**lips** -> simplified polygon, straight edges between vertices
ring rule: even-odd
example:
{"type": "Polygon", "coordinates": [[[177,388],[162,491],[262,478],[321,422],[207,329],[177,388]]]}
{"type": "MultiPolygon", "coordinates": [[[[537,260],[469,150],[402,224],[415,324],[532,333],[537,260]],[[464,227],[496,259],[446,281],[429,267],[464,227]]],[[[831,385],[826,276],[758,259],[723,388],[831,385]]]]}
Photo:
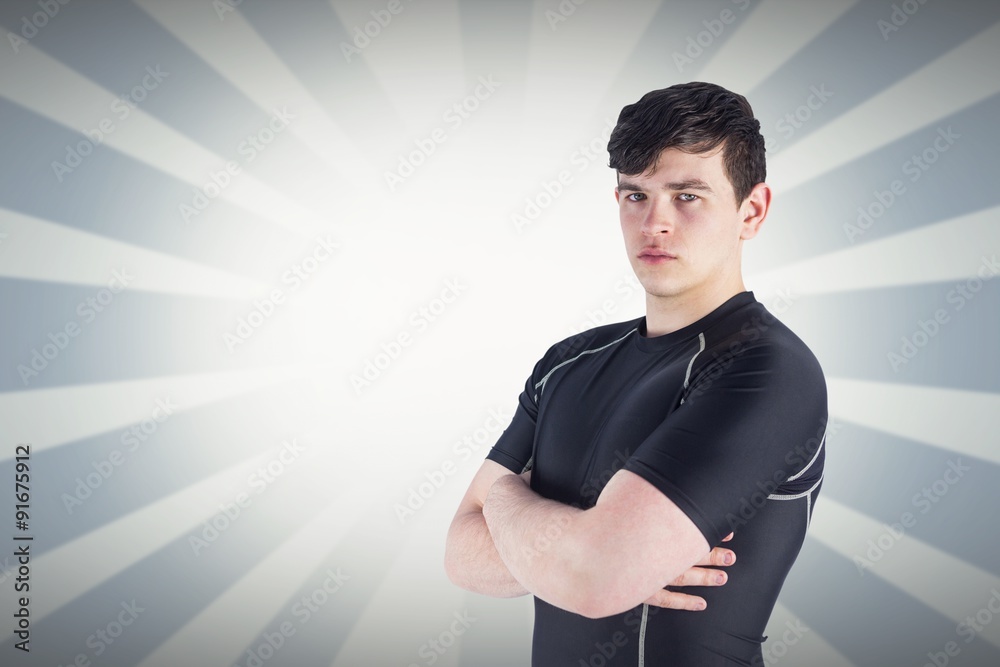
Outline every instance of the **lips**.
{"type": "Polygon", "coordinates": [[[638,258],[650,261],[662,261],[676,259],[676,256],[658,247],[648,247],[639,252],[638,258]]]}

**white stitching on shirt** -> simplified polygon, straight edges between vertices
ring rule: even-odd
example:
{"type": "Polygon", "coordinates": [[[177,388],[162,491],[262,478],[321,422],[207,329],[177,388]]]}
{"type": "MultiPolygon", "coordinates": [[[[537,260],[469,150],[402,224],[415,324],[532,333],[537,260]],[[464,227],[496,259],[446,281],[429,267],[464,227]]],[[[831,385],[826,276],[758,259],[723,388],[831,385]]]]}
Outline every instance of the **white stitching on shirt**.
{"type": "MultiPolygon", "coordinates": [[[[699,349],[691,358],[688,365],[683,386],[685,390],[688,388],[691,373],[693,366],[695,360],[706,347],[706,340],[703,332],[699,334],[699,349]]],[[[684,400],[682,396],[680,404],[683,404],[684,400]]]]}
{"type": "Polygon", "coordinates": [[[644,602],[639,635],[638,658],[638,667],[644,667],[644,653],[645,637],[648,614],[648,605],[644,602]]]}
{"type": "Polygon", "coordinates": [[[637,327],[631,330],[622,337],[603,346],[592,350],[585,350],[575,357],[564,361],[554,367],[535,385],[535,389],[541,388],[540,393],[544,390],[544,385],[549,377],[558,369],[567,364],[578,359],[584,355],[596,353],[620,342],[633,333],[637,331],[637,327]]]}

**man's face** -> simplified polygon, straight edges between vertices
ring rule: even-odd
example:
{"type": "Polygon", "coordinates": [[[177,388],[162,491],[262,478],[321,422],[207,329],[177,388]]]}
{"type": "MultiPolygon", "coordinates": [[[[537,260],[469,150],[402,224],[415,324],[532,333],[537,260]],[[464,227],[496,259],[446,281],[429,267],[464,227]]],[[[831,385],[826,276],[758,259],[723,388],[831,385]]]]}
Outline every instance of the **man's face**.
{"type": "Polygon", "coordinates": [[[615,191],[626,249],[634,272],[647,293],[654,297],[679,297],[685,301],[711,299],[714,294],[734,284],[742,285],[740,274],[741,241],[755,235],[763,216],[758,220],[753,216],[760,198],[759,187],[739,206],[731,185],[724,172],[721,147],[712,153],[690,154],[671,147],[661,153],[652,172],[638,175],[622,175],[615,191]]]}

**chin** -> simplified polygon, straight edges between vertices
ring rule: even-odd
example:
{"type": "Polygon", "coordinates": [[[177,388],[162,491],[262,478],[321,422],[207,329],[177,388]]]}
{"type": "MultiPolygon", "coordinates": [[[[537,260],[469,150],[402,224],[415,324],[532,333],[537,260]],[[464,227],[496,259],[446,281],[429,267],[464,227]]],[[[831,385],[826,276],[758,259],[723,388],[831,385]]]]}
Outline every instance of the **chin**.
{"type": "Polygon", "coordinates": [[[651,280],[647,278],[644,280],[640,278],[640,282],[648,295],[656,297],[675,297],[684,292],[684,287],[674,282],[662,280],[651,280]]]}

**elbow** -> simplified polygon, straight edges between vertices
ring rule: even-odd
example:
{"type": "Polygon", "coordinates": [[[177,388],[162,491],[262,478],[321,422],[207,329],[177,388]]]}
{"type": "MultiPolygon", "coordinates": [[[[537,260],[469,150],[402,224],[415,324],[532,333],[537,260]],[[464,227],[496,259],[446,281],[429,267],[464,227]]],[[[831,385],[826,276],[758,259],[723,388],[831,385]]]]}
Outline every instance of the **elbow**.
{"type": "Polygon", "coordinates": [[[563,583],[565,609],[590,619],[598,619],[618,615],[634,608],[649,598],[653,592],[646,590],[650,584],[645,567],[638,569],[630,556],[621,550],[603,543],[599,544],[579,544],[578,556],[565,566],[568,574],[563,583]],[[578,557],[584,553],[587,557],[578,557]]]}
{"type": "Polygon", "coordinates": [[[564,576],[559,577],[549,602],[566,610],[590,619],[598,619],[616,615],[631,609],[649,597],[636,589],[635,582],[627,582],[627,564],[616,565],[613,558],[608,558],[599,545],[588,546],[580,544],[575,556],[560,565],[564,576]]]}
{"type": "Polygon", "coordinates": [[[586,618],[594,620],[604,618],[615,615],[616,612],[609,610],[605,602],[598,597],[588,596],[579,601],[575,609],[568,610],[586,618]]]}
{"type": "Polygon", "coordinates": [[[588,592],[578,603],[576,613],[590,619],[599,619],[617,615],[628,611],[647,598],[628,598],[628,600],[634,599],[639,601],[627,601],[620,595],[608,594],[608,589],[588,592]]]}
{"type": "Polygon", "coordinates": [[[589,619],[599,619],[617,615],[634,608],[639,602],[626,601],[622,596],[612,593],[610,589],[604,586],[589,585],[582,580],[580,586],[574,590],[572,594],[568,595],[561,606],[566,610],[589,619]]]}

